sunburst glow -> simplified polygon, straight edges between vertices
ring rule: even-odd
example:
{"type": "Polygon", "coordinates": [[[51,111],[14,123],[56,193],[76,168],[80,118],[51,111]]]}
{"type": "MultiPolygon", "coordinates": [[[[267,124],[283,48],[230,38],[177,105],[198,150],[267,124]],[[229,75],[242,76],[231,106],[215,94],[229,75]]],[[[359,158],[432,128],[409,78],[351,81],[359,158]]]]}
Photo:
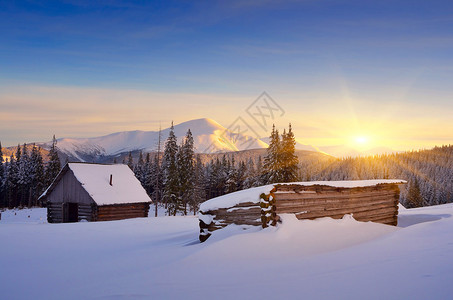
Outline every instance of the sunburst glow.
{"type": "Polygon", "coordinates": [[[358,145],[363,145],[367,144],[369,140],[368,137],[364,136],[359,136],[355,138],[355,143],[360,144],[358,145]]]}

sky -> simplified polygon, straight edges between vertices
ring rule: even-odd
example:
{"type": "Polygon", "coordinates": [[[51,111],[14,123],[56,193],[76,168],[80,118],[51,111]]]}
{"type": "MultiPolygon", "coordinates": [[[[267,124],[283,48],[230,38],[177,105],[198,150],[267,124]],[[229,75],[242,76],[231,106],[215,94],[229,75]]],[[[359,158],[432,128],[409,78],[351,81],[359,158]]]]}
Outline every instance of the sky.
{"type": "Polygon", "coordinates": [[[453,143],[453,1],[392,0],[370,1],[363,0],[213,1],[95,1],[0,1],[0,140],[3,146],[51,140],[53,133],[58,137],[93,137],[126,130],[153,130],[197,118],[211,118],[228,128],[240,116],[263,137],[269,135],[272,123],[282,130],[290,121],[299,142],[319,146],[350,145],[363,150],[374,147],[387,147],[397,150],[411,150],[453,143]],[[265,91],[283,111],[263,128],[247,114],[247,109],[265,91]]]}

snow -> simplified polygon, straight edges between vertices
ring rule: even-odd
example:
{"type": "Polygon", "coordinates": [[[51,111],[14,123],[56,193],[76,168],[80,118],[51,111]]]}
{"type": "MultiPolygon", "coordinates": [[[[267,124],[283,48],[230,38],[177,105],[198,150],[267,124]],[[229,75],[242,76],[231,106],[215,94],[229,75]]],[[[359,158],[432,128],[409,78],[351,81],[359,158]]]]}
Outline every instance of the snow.
{"type": "Polygon", "coordinates": [[[272,189],[274,185],[266,185],[264,186],[256,187],[232,193],[217,197],[204,202],[200,206],[200,211],[206,212],[210,210],[214,210],[220,208],[229,208],[241,203],[248,202],[257,203],[260,201],[259,196],[262,193],[269,193],[272,189]]]}
{"type": "Polygon", "coordinates": [[[46,208],[34,208],[30,209],[26,208],[27,209],[15,209],[7,210],[2,212],[0,211],[1,215],[0,224],[13,223],[18,223],[16,224],[25,223],[33,223],[38,224],[47,223],[47,215],[46,217],[47,212],[46,208]]]}
{"type": "MultiPolygon", "coordinates": [[[[200,210],[205,212],[222,208],[229,208],[241,203],[248,202],[257,203],[260,201],[259,197],[261,193],[268,194],[277,184],[268,185],[244,190],[213,198],[205,202],[200,205],[200,210]]],[[[371,186],[375,186],[379,184],[390,184],[392,183],[403,184],[407,182],[399,179],[380,179],[378,180],[361,180],[339,181],[313,181],[303,182],[277,183],[281,185],[296,185],[309,186],[320,185],[343,188],[366,187],[371,186]]]]}
{"type": "Polygon", "coordinates": [[[328,181],[312,181],[304,182],[282,183],[278,183],[284,185],[293,185],[293,184],[306,186],[321,185],[329,186],[333,187],[346,188],[365,187],[374,186],[380,184],[392,184],[394,183],[399,184],[403,184],[408,183],[404,180],[396,179],[375,179],[373,180],[362,180],[328,181]]]}
{"type": "Polygon", "coordinates": [[[129,203],[151,202],[151,200],[142,186],[128,166],[120,164],[114,165],[87,164],[79,163],[69,163],[68,165],[77,179],[98,205],[103,205],[129,203]],[[110,176],[112,174],[112,185],[109,184],[110,176]]]}
{"type": "Polygon", "coordinates": [[[263,229],[231,225],[219,231],[202,244],[198,242],[198,219],[194,217],[175,217],[145,218],[106,222],[55,224],[40,223],[36,218],[39,214],[45,220],[45,209],[24,210],[20,217],[11,211],[3,212],[0,224],[0,261],[1,269],[0,298],[5,299],[216,299],[286,299],[303,297],[309,299],[450,299],[453,292],[453,277],[453,204],[414,209],[400,209],[400,227],[356,221],[349,215],[339,221],[328,218],[299,221],[292,215],[282,215],[283,222],[279,226],[263,229]],[[7,221],[9,216],[19,218],[18,222],[7,221]],[[28,219],[28,213],[36,217],[28,219]]]}

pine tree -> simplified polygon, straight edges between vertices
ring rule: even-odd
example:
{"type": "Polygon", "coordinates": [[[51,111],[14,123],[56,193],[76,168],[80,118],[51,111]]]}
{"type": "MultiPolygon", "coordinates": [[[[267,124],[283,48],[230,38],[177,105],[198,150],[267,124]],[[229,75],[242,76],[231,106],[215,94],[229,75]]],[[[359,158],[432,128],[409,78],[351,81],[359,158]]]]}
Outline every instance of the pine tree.
{"type": "Polygon", "coordinates": [[[244,176],[243,188],[246,189],[253,187],[256,180],[256,174],[255,165],[252,158],[249,158],[248,162],[247,160],[246,168],[244,176]]]}
{"type": "Polygon", "coordinates": [[[409,208],[422,207],[423,205],[423,199],[420,190],[419,184],[417,178],[415,178],[409,183],[409,187],[406,202],[406,207],[409,208]]]}
{"type": "Polygon", "coordinates": [[[5,173],[4,163],[3,154],[1,143],[1,140],[0,143],[0,208],[5,207],[7,206],[4,193],[4,189],[5,173]]]}
{"type": "Polygon", "coordinates": [[[5,177],[4,184],[5,196],[5,200],[9,208],[18,207],[18,185],[17,181],[18,173],[17,161],[12,153],[5,168],[5,177]]]}
{"type": "Polygon", "coordinates": [[[164,188],[163,199],[165,201],[168,215],[176,215],[180,206],[179,187],[179,180],[176,156],[178,151],[177,139],[174,133],[174,127],[172,122],[169,135],[165,144],[162,166],[164,188]]]}
{"type": "Polygon", "coordinates": [[[271,133],[269,147],[267,148],[267,152],[264,161],[264,167],[263,165],[265,176],[265,180],[267,184],[280,182],[282,181],[281,166],[281,143],[279,134],[277,128],[276,130],[274,125],[271,133]]]}
{"type": "Polygon", "coordinates": [[[178,168],[179,179],[180,187],[180,196],[182,200],[182,209],[185,215],[187,215],[187,204],[189,199],[193,197],[194,187],[193,176],[194,178],[194,142],[192,134],[190,128],[182,142],[177,154],[178,162],[177,164],[178,168]]]}
{"type": "Polygon", "coordinates": [[[264,172],[263,167],[262,157],[260,155],[256,164],[256,171],[255,180],[253,183],[252,187],[256,187],[264,185],[267,181],[266,176],[264,172]]]}
{"type": "Polygon", "coordinates": [[[193,212],[194,216],[196,214],[199,208],[200,203],[206,200],[206,194],[204,185],[206,181],[204,168],[199,155],[197,155],[195,164],[193,182],[194,184],[192,197],[188,199],[190,208],[193,212]]]}
{"type": "Polygon", "coordinates": [[[32,178],[31,180],[31,175],[30,157],[28,153],[27,146],[26,144],[23,144],[22,150],[20,155],[20,159],[18,162],[18,185],[20,196],[20,206],[24,206],[28,205],[30,194],[31,184],[32,178]]]}
{"type": "Polygon", "coordinates": [[[133,153],[129,152],[128,157],[127,164],[132,171],[134,170],[134,166],[132,154],[133,153]]]}
{"type": "Polygon", "coordinates": [[[157,218],[159,202],[160,203],[161,202],[163,195],[163,176],[161,176],[161,166],[160,159],[158,154],[156,154],[154,158],[154,160],[152,164],[151,174],[151,178],[152,195],[152,199],[155,205],[155,215],[157,218]]]}
{"type": "Polygon", "coordinates": [[[46,168],[45,174],[46,182],[46,186],[49,186],[53,181],[59,173],[61,169],[61,163],[58,154],[56,144],[57,146],[57,141],[54,134],[51,147],[49,153],[48,152],[49,161],[46,168]]]}
{"type": "Polygon", "coordinates": [[[295,154],[295,145],[296,143],[294,135],[292,131],[291,124],[289,124],[288,132],[283,134],[282,138],[281,147],[281,153],[282,171],[281,178],[283,182],[293,182],[297,181],[298,177],[298,162],[299,164],[298,158],[295,154]]]}
{"type": "Polygon", "coordinates": [[[32,151],[30,157],[30,171],[29,169],[31,183],[30,187],[29,196],[28,207],[38,205],[37,200],[38,198],[43,191],[44,187],[44,172],[43,159],[39,148],[33,143],[32,151]]]}
{"type": "Polygon", "coordinates": [[[151,198],[152,195],[153,188],[152,179],[152,164],[150,156],[150,153],[147,153],[146,156],[144,165],[143,170],[143,186],[147,193],[151,198]]]}
{"type": "Polygon", "coordinates": [[[231,193],[237,191],[238,179],[238,175],[235,166],[234,156],[231,163],[229,162],[227,163],[226,174],[227,172],[226,178],[224,191],[227,195],[227,193],[231,193]]]}
{"type": "Polygon", "coordinates": [[[139,153],[139,157],[137,162],[138,163],[133,166],[133,170],[136,177],[140,182],[143,187],[145,188],[145,162],[143,158],[143,154],[141,150],[139,153]]]}

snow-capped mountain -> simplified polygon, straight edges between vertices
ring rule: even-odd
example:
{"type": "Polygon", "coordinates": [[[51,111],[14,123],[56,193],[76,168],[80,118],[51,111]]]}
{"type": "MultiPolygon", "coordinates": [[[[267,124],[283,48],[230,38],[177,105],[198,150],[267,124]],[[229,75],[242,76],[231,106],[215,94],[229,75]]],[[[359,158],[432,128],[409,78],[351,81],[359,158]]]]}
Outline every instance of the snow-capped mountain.
{"type": "MultiPolygon", "coordinates": [[[[82,161],[90,161],[97,160],[101,157],[111,156],[115,156],[125,152],[141,150],[147,152],[156,151],[158,143],[159,135],[159,131],[126,131],[110,134],[105,136],[88,138],[62,138],[57,140],[57,146],[59,150],[70,158],[82,161]]],[[[233,133],[212,119],[205,118],[188,121],[174,126],[174,130],[175,134],[178,138],[178,143],[184,137],[189,128],[193,134],[195,150],[199,153],[210,153],[236,151],[248,149],[266,148],[267,144],[260,140],[250,136],[239,133],[233,133]]],[[[162,150],[166,139],[169,134],[170,128],[166,128],[161,131],[161,142],[162,150]]]]}

